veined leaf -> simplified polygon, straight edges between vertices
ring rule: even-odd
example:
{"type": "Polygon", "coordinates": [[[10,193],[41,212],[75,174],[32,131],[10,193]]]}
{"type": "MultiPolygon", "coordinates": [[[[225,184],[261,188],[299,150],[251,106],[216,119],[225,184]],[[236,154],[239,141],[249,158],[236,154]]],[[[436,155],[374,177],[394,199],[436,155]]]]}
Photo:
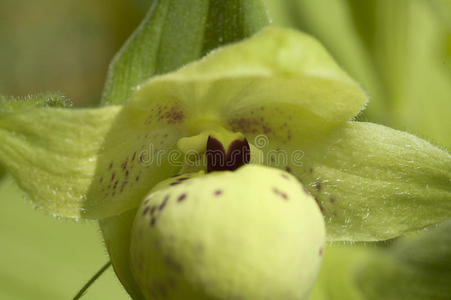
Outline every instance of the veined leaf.
{"type": "Polygon", "coordinates": [[[210,51],[222,45],[238,41],[252,35],[268,24],[268,20],[264,6],[261,0],[195,0],[185,1],[180,6],[180,0],[160,0],[154,2],[145,19],[116,56],[110,67],[102,99],[102,104],[124,104],[129,98],[135,87],[155,75],[166,73],[177,69],[188,63],[200,58],[210,51]]]}

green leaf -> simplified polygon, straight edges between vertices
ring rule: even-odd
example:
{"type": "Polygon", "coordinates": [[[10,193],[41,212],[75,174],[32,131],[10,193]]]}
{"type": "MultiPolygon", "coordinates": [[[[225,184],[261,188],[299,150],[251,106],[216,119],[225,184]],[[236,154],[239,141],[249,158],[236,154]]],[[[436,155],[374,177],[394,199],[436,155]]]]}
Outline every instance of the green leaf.
{"type": "Polygon", "coordinates": [[[268,11],[268,15],[271,21],[272,25],[284,27],[293,27],[294,22],[292,17],[293,13],[290,10],[291,7],[290,4],[291,1],[269,0],[263,0],[268,11]]]}
{"type": "Polygon", "coordinates": [[[369,258],[355,273],[355,280],[366,299],[444,299],[448,299],[451,294],[451,245],[451,222],[447,222],[434,229],[422,232],[416,236],[411,236],[400,240],[387,250],[380,250],[369,258]]]}
{"type": "Polygon", "coordinates": [[[188,128],[193,134],[210,129],[216,125],[230,127],[235,131],[251,131],[259,125],[275,129],[282,126],[287,122],[298,122],[297,129],[306,134],[312,134],[306,129],[312,127],[328,127],[349,120],[359,112],[366,103],[366,96],[356,83],[344,73],[316,40],[304,34],[290,29],[268,28],[251,38],[240,43],[219,49],[198,62],[193,63],[176,72],[156,77],[141,85],[130,103],[133,107],[143,109],[156,99],[160,101],[167,101],[175,99],[186,112],[186,120],[188,128]]]}
{"type": "Polygon", "coordinates": [[[59,216],[78,218],[100,218],[118,214],[136,206],[142,198],[154,184],[174,174],[180,167],[177,163],[177,157],[168,158],[178,139],[184,132],[180,125],[179,116],[167,102],[164,107],[160,102],[144,111],[138,112],[115,106],[98,109],[76,109],[72,110],[48,108],[0,114],[0,160],[37,205],[59,216]]]}
{"type": "Polygon", "coordinates": [[[200,58],[213,49],[226,44],[238,41],[252,35],[268,24],[265,8],[261,0],[198,0],[184,1],[182,6],[179,0],[162,0],[154,2],[143,22],[116,56],[110,67],[102,99],[102,104],[121,104],[126,103],[136,86],[153,76],[173,71],[188,63],[200,58]]]}
{"type": "MultiPolygon", "coordinates": [[[[432,224],[439,223],[451,218],[451,156],[446,152],[439,149],[425,141],[409,134],[371,123],[350,122],[327,134],[310,139],[294,139],[290,146],[277,141],[277,136],[269,134],[266,138],[270,144],[264,149],[266,164],[288,169],[296,175],[316,198],[325,216],[328,240],[356,241],[375,241],[393,238],[405,232],[422,228],[432,224]]],[[[248,141],[253,142],[253,135],[248,135],[248,141]]]]}

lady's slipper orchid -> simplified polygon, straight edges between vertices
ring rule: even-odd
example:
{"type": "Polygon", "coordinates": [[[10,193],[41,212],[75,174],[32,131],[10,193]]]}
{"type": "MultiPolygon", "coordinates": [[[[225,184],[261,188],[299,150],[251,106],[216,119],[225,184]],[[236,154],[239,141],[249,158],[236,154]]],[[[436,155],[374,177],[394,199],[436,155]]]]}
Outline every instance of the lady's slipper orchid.
{"type": "Polygon", "coordinates": [[[196,299],[262,299],[262,294],[271,299],[300,299],[306,297],[312,286],[323,250],[324,224],[328,241],[381,241],[451,218],[451,158],[449,154],[414,136],[375,124],[350,121],[366,106],[367,98],[360,86],[342,70],[315,39],[297,31],[278,28],[267,28],[247,40],[217,49],[205,57],[171,73],[154,77],[138,86],[126,104],[91,109],[32,108],[24,110],[0,111],[0,160],[37,205],[59,216],[99,220],[112,262],[121,281],[133,297],[180,299],[182,294],[196,299]],[[271,273],[295,265],[283,278],[273,278],[271,273]],[[223,167],[230,160],[234,168],[223,167]],[[207,154],[220,153],[212,160],[207,154]]]}

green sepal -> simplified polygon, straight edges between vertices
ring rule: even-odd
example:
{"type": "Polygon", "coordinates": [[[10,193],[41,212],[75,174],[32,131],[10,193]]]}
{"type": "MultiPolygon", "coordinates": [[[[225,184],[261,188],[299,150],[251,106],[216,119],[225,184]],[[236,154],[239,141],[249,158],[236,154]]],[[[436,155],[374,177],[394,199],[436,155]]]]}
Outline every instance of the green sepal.
{"type": "MultiPolygon", "coordinates": [[[[439,223],[451,218],[451,156],[446,152],[415,136],[371,123],[349,122],[343,126],[316,138],[295,141],[289,146],[282,147],[283,142],[278,142],[275,136],[267,135],[269,145],[264,149],[266,164],[289,170],[303,183],[316,199],[322,209],[326,222],[328,239],[336,241],[375,241],[393,238],[405,232],[419,229],[429,225],[439,223]]],[[[258,137],[248,136],[250,143],[255,139],[258,144],[258,137]]]]}
{"type": "Polygon", "coordinates": [[[182,6],[179,0],[160,0],[153,3],[145,19],[115,57],[110,67],[101,103],[108,105],[126,103],[136,86],[153,76],[176,70],[186,64],[202,57],[211,50],[223,45],[241,40],[254,34],[269,23],[264,5],[261,0],[198,0],[184,1],[182,6]]]}
{"type": "Polygon", "coordinates": [[[62,95],[58,93],[44,93],[35,95],[30,95],[23,97],[12,97],[0,96],[0,114],[4,113],[11,112],[33,108],[42,107],[71,107],[72,103],[69,99],[62,95]]]}
{"type": "MultiPolygon", "coordinates": [[[[40,107],[71,107],[72,103],[69,99],[62,95],[58,93],[49,93],[51,92],[34,95],[29,95],[25,97],[8,97],[0,95],[0,114],[10,112],[35,108],[40,107]]],[[[1,165],[0,161],[0,180],[6,173],[5,169],[1,165]]]]}
{"type": "Polygon", "coordinates": [[[98,219],[118,214],[137,206],[150,187],[167,177],[174,175],[181,167],[180,156],[173,156],[178,138],[185,135],[180,121],[169,103],[156,103],[148,107],[148,111],[136,111],[117,106],[111,106],[99,109],[57,109],[53,108],[37,109],[0,114],[0,160],[15,179],[23,190],[27,192],[36,205],[45,209],[58,216],[77,218],[81,217],[98,219]]]}
{"type": "Polygon", "coordinates": [[[251,131],[259,125],[275,129],[287,123],[297,122],[299,131],[298,135],[309,134],[307,127],[332,127],[336,124],[353,118],[365,105],[367,98],[363,91],[333,60],[319,42],[309,36],[294,30],[270,27],[242,42],[216,50],[201,60],[188,65],[176,72],[156,77],[140,86],[130,103],[134,107],[143,109],[156,99],[170,101],[175,99],[185,111],[188,129],[194,134],[218,125],[231,128],[235,131],[251,131]],[[307,125],[305,130],[302,125],[307,125]]]}

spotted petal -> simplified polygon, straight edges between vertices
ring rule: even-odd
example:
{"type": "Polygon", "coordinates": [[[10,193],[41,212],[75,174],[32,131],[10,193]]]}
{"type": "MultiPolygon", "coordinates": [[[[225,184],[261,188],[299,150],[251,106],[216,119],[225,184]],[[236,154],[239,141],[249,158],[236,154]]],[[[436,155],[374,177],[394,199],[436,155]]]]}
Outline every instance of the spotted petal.
{"type": "Polygon", "coordinates": [[[60,109],[50,108],[21,110],[14,112],[0,113],[0,160],[17,181],[20,187],[27,192],[35,204],[59,216],[78,218],[78,217],[99,218],[118,214],[136,206],[152,185],[174,174],[181,166],[177,163],[181,158],[170,151],[174,149],[177,140],[183,133],[180,123],[183,117],[170,103],[157,103],[145,110],[137,112],[118,106],[111,106],[99,109],[60,109]]]}
{"type": "MultiPolygon", "coordinates": [[[[352,119],[366,103],[366,95],[360,88],[333,60],[319,42],[307,35],[293,30],[276,28],[268,28],[255,36],[237,44],[221,48],[199,61],[191,64],[176,72],[154,78],[141,86],[130,104],[135,107],[145,107],[155,99],[177,101],[186,113],[188,129],[194,133],[204,129],[209,129],[216,124],[233,128],[243,127],[251,131],[260,125],[269,128],[275,123],[281,126],[289,119],[297,119],[305,128],[315,126],[319,129],[352,119]]],[[[308,130],[303,130],[299,134],[309,135],[308,130]]]]}

